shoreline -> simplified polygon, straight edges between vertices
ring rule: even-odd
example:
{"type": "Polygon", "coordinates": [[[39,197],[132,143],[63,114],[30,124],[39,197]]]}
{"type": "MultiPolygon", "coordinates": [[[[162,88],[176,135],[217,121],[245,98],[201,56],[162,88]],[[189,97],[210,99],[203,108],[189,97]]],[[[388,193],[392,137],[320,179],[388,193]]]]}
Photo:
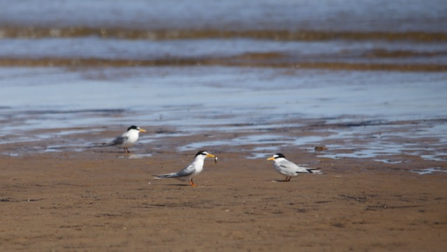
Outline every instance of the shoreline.
{"type": "MultiPolygon", "coordinates": [[[[342,159],[355,159],[376,162],[384,165],[389,164],[411,165],[415,162],[440,163],[447,161],[447,149],[445,145],[445,119],[388,121],[380,120],[359,120],[341,117],[328,120],[322,119],[289,119],[249,124],[222,124],[198,125],[194,126],[158,123],[160,125],[138,125],[148,131],[140,134],[139,142],[129,149],[136,154],[132,158],[145,158],[153,156],[158,153],[194,153],[202,149],[224,153],[245,152],[248,159],[256,159],[266,157],[276,152],[293,153],[300,153],[304,152],[319,159],[337,160],[342,159]]],[[[79,153],[87,152],[99,154],[106,153],[114,153],[122,158],[127,158],[116,147],[92,148],[92,143],[105,142],[121,134],[124,128],[114,125],[97,127],[68,127],[27,130],[18,132],[19,126],[11,127],[14,131],[9,132],[5,129],[4,135],[0,140],[0,155],[17,157],[26,156],[36,156],[48,154],[79,153]]],[[[414,170],[439,167],[433,165],[426,167],[422,167],[414,170]]]]}

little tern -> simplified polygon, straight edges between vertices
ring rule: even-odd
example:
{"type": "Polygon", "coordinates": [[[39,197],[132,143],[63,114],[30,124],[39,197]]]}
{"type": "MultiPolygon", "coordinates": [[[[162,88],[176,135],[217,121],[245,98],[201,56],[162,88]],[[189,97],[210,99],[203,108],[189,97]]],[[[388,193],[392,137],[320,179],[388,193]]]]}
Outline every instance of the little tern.
{"type": "Polygon", "coordinates": [[[183,181],[189,180],[189,184],[194,187],[198,186],[193,182],[193,178],[202,172],[204,163],[204,161],[207,157],[214,158],[216,157],[212,154],[211,154],[206,151],[199,151],[195,156],[195,157],[192,163],[183,169],[178,172],[166,174],[158,175],[155,176],[156,179],[174,178],[183,181]]]}
{"type": "Polygon", "coordinates": [[[288,182],[290,181],[292,176],[297,176],[301,173],[305,173],[322,174],[322,171],[318,170],[318,168],[315,168],[301,167],[290,161],[286,159],[284,155],[281,153],[276,153],[271,157],[266,160],[273,160],[274,162],[274,167],[277,172],[285,176],[286,176],[284,182],[288,182]]]}
{"type": "Polygon", "coordinates": [[[141,132],[145,132],[147,131],[137,126],[132,125],[128,128],[126,132],[112,140],[106,143],[101,143],[96,146],[101,147],[114,146],[118,148],[123,148],[125,153],[130,153],[129,149],[128,148],[133,146],[138,140],[140,131],[141,132]]]}

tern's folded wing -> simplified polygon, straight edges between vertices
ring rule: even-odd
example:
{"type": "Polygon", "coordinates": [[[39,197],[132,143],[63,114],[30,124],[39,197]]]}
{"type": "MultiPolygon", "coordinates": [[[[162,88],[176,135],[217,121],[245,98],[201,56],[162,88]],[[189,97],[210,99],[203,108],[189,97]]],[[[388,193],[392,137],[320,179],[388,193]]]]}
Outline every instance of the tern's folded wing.
{"type": "Polygon", "coordinates": [[[308,170],[303,167],[301,167],[292,162],[282,162],[284,163],[280,163],[279,166],[280,170],[287,171],[287,172],[300,173],[308,173],[308,170]]]}
{"type": "Polygon", "coordinates": [[[128,140],[129,137],[127,136],[119,136],[117,137],[113,140],[105,144],[105,146],[108,146],[121,145],[127,140],[128,140]]]}
{"type": "Polygon", "coordinates": [[[187,167],[178,172],[177,173],[178,177],[186,177],[192,175],[196,170],[194,166],[191,165],[187,167]]]}

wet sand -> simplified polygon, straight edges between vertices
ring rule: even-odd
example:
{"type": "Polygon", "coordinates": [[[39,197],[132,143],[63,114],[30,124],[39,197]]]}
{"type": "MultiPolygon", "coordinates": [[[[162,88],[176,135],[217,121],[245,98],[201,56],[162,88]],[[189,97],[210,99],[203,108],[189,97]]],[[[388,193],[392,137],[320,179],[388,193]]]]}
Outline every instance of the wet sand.
{"type": "MultiPolygon", "coordinates": [[[[0,206],[2,221],[0,232],[0,250],[47,251],[242,251],[431,251],[443,251],[447,244],[447,224],[446,173],[440,171],[423,176],[409,171],[430,167],[447,168],[446,162],[427,161],[416,157],[401,157],[412,161],[395,164],[388,164],[365,159],[338,159],[320,158],[314,153],[294,147],[282,152],[292,161],[317,165],[324,171],[324,175],[305,175],[294,178],[288,183],[274,181],[282,178],[265,158],[248,159],[250,146],[229,147],[225,146],[208,150],[220,157],[217,165],[208,159],[205,163],[205,170],[194,181],[199,187],[195,188],[176,180],[152,180],[152,175],[176,171],[191,161],[196,152],[188,151],[179,153],[159,149],[151,152],[151,156],[140,156],[155,146],[148,144],[143,148],[137,146],[132,149],[135,156],[126,156],[116,149],[87,149],[83,152],[67,151],[16,156],[0,156],[2,171],[1,175],[0,206]]],[[[166,146],[179,145],[177,138],[164,139],[166,146]]],[[[28,143],[16,143],[15,148],[25,147],[28,143]]],[[[197,139],[196,135],[183,141],[197,139]]]]}

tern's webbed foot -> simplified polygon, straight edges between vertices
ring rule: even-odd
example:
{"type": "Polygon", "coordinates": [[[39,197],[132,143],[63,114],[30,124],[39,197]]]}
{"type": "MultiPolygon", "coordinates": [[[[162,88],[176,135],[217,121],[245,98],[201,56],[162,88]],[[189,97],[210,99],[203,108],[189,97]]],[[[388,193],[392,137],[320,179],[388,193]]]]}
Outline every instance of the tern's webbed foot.
{"type": "Polygon", "coordinates": [[[196,187],[198,186],[193,182],[192,178],[189,182],[191,186],[196,187]]]}

